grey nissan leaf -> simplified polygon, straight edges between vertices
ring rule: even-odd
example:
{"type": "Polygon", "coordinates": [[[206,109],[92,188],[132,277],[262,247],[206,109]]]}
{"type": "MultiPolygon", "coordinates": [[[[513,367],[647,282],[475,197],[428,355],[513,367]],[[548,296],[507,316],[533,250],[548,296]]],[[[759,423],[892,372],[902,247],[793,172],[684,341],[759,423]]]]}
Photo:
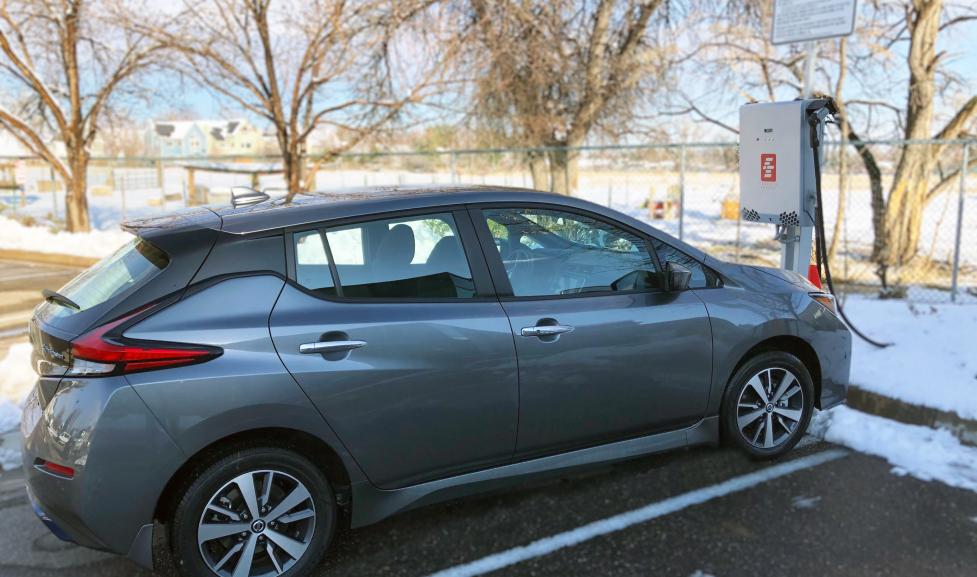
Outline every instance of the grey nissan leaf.
{"type": "Polygon", "coordinates": [[[37,515],[62,540],[123,555],[146,567],[166,554],[185,577],[307,575],[323,559],[338,526],[360,527],[412,508],[574,468],[723,440],[758,458],[778,458],[798,443],[815,409],[844,403],[849,375],[851,334],[835,315],[833,299],[791,272],[724,263],[634,218],[582,200],[531,191],[493,187],[400,187],[299,195],[291,202],[258,198],[246,205],[196,209],[127,223],[132,241],[55,292],[47,290],[30,323],[34,367],[40,376],[24,410],[21,426],[28,491],[37,515]]]}

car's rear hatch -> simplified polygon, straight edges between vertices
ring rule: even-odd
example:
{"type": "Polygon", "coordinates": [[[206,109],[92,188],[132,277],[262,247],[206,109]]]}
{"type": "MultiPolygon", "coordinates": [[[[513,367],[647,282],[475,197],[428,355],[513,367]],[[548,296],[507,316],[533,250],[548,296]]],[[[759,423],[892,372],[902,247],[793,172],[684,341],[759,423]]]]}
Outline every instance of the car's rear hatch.
{"type": "Polygon", "coordinates": [[[209,253],[219,233],[221,219],[213,212],[203,207],[125,223],[122,228],[134,235],[131,241],[72,280],[57,291],[61,297],[48,299],[36,307],[28,330],[33,349],[32,365],[41,377],[37,390],[44,405],[50,398],[71,361],[71,341],[76,337],[102,324],[167,296],[177,294],[186,287],[209,253]]]}

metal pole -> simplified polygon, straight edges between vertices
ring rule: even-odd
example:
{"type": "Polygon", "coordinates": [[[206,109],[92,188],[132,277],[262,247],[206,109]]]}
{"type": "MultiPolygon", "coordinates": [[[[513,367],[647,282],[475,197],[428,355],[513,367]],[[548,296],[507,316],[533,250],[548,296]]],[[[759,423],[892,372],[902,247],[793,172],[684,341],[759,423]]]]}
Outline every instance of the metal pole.
{"type": "Polygon", "coordinates": [[[451,183],[456,185],[457,181],[456,162],[456,158],[457,154],[453,151],[450,156],[451,183]]]}
{"type": "Polygon", "coordinates": [[[805,45],[806,52],[804,74],[804,81],[802,93],[802,97],[809,98],[813,96],[813,82],[814,68],[816,56],[816,41],[807,41],[805,45]]]}
{"type": "Polygon", "coordinates": [[[680,148],[680,163],[679,186],[679,212],[678,235],[679,239],[683,240],[684,227],[685,197],[685,181],[686,159],[686,148],[684,144],[680,148]]]}
{"type": "MultiPolygon", "coordinates": [[[[126,196],[125,177],[123,174],[118,180],[120,188],[121,200],[121,206],[122,220],[125,221],[127,217],[126,196]]],[[[165,204],[162,207],[165,212],[165,204]]],[[[114,175],[114,170],[113,173],[113,180],[115,180],[114,175]]]]}
{"type": "Polygon", "coordinates": [[[960,184],[958,200],[958,210],[956,228],[956,234],[952,272],[951,295],[951,301],[955,303],[958,290],[958,278],[963,216],[965,203],[966,187],[966,180],[969,162],[969,143],[964,144],[962,165],[960,176],[960,184]]]}

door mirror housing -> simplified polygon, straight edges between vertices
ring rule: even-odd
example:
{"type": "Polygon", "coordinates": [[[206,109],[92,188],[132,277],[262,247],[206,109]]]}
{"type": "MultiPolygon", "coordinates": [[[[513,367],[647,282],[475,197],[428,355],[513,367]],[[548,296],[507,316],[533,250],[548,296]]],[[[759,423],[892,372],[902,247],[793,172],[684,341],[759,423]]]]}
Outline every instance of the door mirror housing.
{"type": "Polygon", "coordinates": [[[691,280],[692,272],[687,268],[674,262],[668,262],[665,268],[669,291],[683,291],[688,289],[691,280]]]}

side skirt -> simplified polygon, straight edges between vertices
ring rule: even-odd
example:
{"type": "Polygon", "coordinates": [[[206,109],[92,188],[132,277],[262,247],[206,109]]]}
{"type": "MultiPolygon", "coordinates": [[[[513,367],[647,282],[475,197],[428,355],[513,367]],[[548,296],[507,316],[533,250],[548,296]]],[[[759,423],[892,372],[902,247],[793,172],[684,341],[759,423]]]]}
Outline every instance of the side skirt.
{"type": "Polygon", "coordinates": [[[651,435],[505,465],[392,490],[379,489],[366,482],[356,483],[352,488],[352,512],[351,527],[356,528],[374,523],[400,512],[427,505],[518,484],[539,476],[550,475],[593,464],[616,462],[688,446],[719,443],[719,417],[713,416],[705,418],[688,428],[651,435]]]}

